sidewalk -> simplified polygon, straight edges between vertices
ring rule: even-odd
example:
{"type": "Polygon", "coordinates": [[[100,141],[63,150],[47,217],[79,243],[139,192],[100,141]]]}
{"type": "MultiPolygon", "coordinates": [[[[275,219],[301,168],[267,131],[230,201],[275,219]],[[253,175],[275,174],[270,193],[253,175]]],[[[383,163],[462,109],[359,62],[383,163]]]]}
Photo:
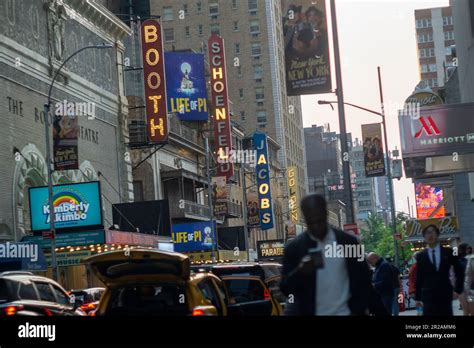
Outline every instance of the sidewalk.
{"type": "MultiPolygon", "coordinates": [[[[453,303],[453,310],[454,316],[461,316],[463,315],[463,311],[459,309],[459,302],[458,300],[454,300],[453,303]]],[[[417,314],[416,309],[412,309],[401,312],[400,311],[400,316],[416,316],[417,314]]]]}

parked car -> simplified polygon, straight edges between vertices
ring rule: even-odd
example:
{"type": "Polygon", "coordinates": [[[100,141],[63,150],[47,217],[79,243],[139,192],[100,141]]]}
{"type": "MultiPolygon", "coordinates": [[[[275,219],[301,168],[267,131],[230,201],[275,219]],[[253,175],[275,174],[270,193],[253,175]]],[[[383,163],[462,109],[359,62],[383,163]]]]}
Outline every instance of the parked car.
{"type": "Polygon", "coordinates": [[[85,315],[85,314],[63,288],[56,282],[48,278],[36,275],[30,272],[9,271],[0,273],[0,316],[12,316],[16,315],[25,316],[62,316],[85,315]]]}
{"type": "Polygon", "coordinates": [[[76,290],[71,290],[70,293],[71,296],[74,296],[75,301],[80,303],[80,307],[86,314],[90,315],[96,309],[101,297],[105,290],[105,288],[99,287],[84,289],[76,290]]]}
{"type": "Polygon", "coordinates": [[[282,315],[283,307],[286,300],[285,295],[281,292],[280,288],[282,265],[278,263],[270,262],[237,262],[235,263],[215,264],[197,265],[192,267],[193,270],[198,271],[211,272],[224,280],[225,283],[224,277],[230,277],[228,276],[239,277],[256,277],[262,281],[269,294],[271,301],[273,304],[272,315],[282,315]]]}
{"type": "Polygon", "coordinates": [[[272,304],[267,286],[258,277],[244,278],[232,276],[227,276],[222,279],[211,273],[197,273],[191,272],[189,257],[179,253],[145,249],[133,249],[126,254],[122,251],[117,251],[91,256],[83,261],[91,265],[92,270],[102,282],[107,286],[95,312],[95,316],[189,316],[224,315],[267,315],[272,314],[272,304]],[[252,296],[248,295],[250,289],[252,296]]]}

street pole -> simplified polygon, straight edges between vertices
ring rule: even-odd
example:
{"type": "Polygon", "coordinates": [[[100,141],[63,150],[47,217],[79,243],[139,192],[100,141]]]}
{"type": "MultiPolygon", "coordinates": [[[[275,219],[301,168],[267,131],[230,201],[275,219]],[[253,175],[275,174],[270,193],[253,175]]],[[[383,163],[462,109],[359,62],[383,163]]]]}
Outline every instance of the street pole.
{"type": "Polygon", "coordinates": [[[209,215],[209,219],[215,240],[215,247],[217,250],[214,249],[214,246],[212,247],[211,252],[212,261],[215,262],[217,261],[216,256],[216,250],[218,259],[218,246],[217,231],[215,230],[213,206],[212,195],[212,183],[210,169],[210,158],[209,151],[210,153],[209,138],[207,134],[205,137],[205,142],[206,164],[206,169],[208,189],[208,197],[209,215]]]}
{"type": "Polygon", "coordinates": [[[249,248],[249,243],[248,236],[249,238],[248,227],[248,221],[247,200],[247,193],[246,178],[246,174],[245,170],[244,165],[242,162],[240,166],[242,180],[243,200],[243,215],[244,229],[245,239],[244,237],[246,252],[247,250],[247,261],[250,261],[249,248]]]}
{"type": "Polygon", "coordinates": [[[378,67],[378,77],[379,87],[382,115],[382,121],[384,133],[385,151],[387,158],[387,178],[389,182],[389,188],[391,204],[391,210],[392,230],[394,245],[394,251],[395,265],[399,268],[398,242],[396,238],[396,224],[395,199],[394,195],[392,175],[391,168],[391,160],[389,154],[389,150],[387,133],[386,120],[383,92],[382,86],[381,71],[380,67],[378,67]]]}
{"type": "Polygon", "coordinates": [[[60,72],[69,60],[79,53],[87,49],[96,49],[113,48],[114,46],[110,44],[104,44],[100,45],[95,45],[83,47],[72,54],[62,63],[56,71],[50,84],[46,103],[44,104],[45,122],[46,163],[47,164],[48,186],[48,204],[50,215],[51,247],[51,252],[52,274],[54,280],[58,282],[59,271],[56,254],[56,230],[55,217],[56,217],[53,204],[53,196],[52,167],[50,140],[50,133],[49,114],[52,102],[51,96],[54,83],[60,72]]]}
{"type": "Polygon", "coordinates": [[[331,13],[333,36],[335,61],[336,81],[337,87],[336,92],[338,103],[341,149],[341,153],[343,166],[343,180],[347,198],[346,207],[346,223],[351,224],[355,223],[355,216],[353,208],[353,195],[352,191],[350,167],[348,147],[347,133],[345,116],[344,101],[341,65],[339,43],[338,35],[337,18],[335,0],[331,0],[331,13]]]}

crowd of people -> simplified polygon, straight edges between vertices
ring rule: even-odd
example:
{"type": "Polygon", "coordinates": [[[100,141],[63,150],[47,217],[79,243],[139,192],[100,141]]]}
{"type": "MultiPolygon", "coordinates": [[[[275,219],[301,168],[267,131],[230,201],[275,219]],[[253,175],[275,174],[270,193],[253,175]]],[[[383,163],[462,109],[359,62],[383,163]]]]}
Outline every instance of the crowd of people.
{"type": "MultiPolygon", "coordinates": [[[[325,248],[334,244],[345,246],[357,246],[359,242],[357,238],[330,226],[327,221],[326,201],[321,195],[311,195],[304,198],[301,203],[301,208],[307,224],[307,231],[288,242],[285,248],[281,289],[288,298],[284,315],[356,315],[395,316],[399,314],[400,303],[404,303],[400,270],[393,264],[376,253],[370,252],[361,263],[359,255],[351,254],[340,256],[326,256],[324,252],[325,248]]],[[[422,230],[426,248],[415,255],[415,261],[408,273],[408,295],[415,300],[418,314],[428,316],[453,316],[453,299],[458,298],[465,315],[474,315],[474,258],[471,247],[464,243],[453,249],[442,246],[439,239],[440,231],[436,225],[429,225],[422,230]]],[[[359,250],[359,248],[346,248],[343,250],[359,250]]]]}

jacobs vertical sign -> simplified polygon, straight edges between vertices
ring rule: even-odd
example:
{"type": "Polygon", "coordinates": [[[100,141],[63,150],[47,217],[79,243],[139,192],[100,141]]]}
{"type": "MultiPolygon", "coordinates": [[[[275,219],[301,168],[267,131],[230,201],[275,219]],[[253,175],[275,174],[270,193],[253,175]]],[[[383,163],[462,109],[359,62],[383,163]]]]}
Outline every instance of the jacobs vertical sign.
{"type": "Polygon", "coordinates": [[[256,169],[259,204],[260,220],[260,226],[262,230],[267,230],[273,228],[274,225],[273,220],[273,212],[271,191],[270,182],[270,170],[268,154],[267,136],[264,133],[256,132],[253,137],[254,148],[257,152],[257,162],[256,169]]]}
{"type": "Polygon", "coordinates": [[[234,168],[232,163],[226,157],[229,152],[232,148],[232,142],[230,118],[226,73],[225,54],[224,42],[222,38],[214,33],[209,40],[209,53],[211,76],[212,114],[214,125],[215,149],[218,157],[217,162],[221,164],[216,169],[216,176],[225,176],[228,181],[234,174],[234,168]]]}
{"type": "Polygon", "coordinates": [[[167,101],[165,80],[165,76],[162,32],[160,23],[155,20],[150,19],[145,21],[142,25],[142,46],[145,89],[145,97],[148,139],[150,143],[165,143],[168,139],[167,101]]]}

